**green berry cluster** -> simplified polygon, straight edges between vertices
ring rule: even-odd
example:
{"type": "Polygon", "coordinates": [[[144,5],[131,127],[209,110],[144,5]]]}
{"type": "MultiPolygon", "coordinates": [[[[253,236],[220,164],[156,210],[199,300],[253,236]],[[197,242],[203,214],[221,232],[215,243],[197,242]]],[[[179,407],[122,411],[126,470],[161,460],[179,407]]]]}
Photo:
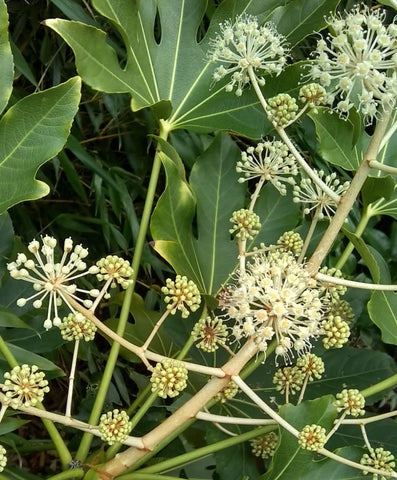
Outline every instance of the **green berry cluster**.
{"type": "Polygon", "coordinates": [[[350,329],[348,323],[341,318],[340,316],[328,315],[321,325],[324,336],[322,340],[323,344],[326,349],[335,348],[341,348],[345,345],[349,338],[350,334],[350,329]]]}
{"type": "Polygon", "coordinates": [[[120,411],[117,409],[112,410],[104,414],[100,417],[99,430],[101,435],[101,439],[111,445],[117,442],[123,442],[128,436],[131,430],[132,425],[126,412],[124,411],[120,411]]]}
{"type": "Polygon", "coordinates": [[[313,381],[315,377],[316,379],[320,379],[325,370],[323,360],[319,357],[314,354],[309,353],[298,358],[296,365],[300,370],[305,377],[307,377],[308,381],[313,381]]]}
{"type": "Polygon", "coordinates": [[[69,315],[63,318],[62,322],[59,326],[61,333],[63,339],[69,341],[75,341],[83,339],[88,342],[94,339],[97,328],[93,322],[83,315],[79,313],[70,313],[69,315]]]}
{"type": "Polygon", "coordinates": [[[195,324],[191,334],[195,340],[201,340],[196,346],[206,352],[215,352],[219,347],[219,345],[224,345],[228,334],[226,326],[219,317],[212,318],[209,316],[202,318],[195,324]]]}
{"type": "Polygon", "coordinates": [[[44,379],[45,375],[43,372],[39,371],[36,365],[31,366],[24,364],[21,366],[16,366],[9,372],[4,373],[5,380],[2,389],[5,394],[7,401],[12,408],[17,409],[22,406],[28,407],[36,405],[43,400],[44,396],[49,390],[48,381],[44,379]]]}
{"type": "Polygon", "coordinates": [[[279,436],[273,431],[266,434],[256,438],[250,441],[252,452],[255,456],[263,459],[268,458],[273,456],[277,448],[279,441],[279,436]]]}
{"type": "Polygon", "coordinates": [[[6,450],[3,446],[0,445],[0,471],[1,473],[4,469],[7,463],[6,450]]]}
{"type": "Polygon", "coordinates": [[[122,258],[115,255],[109,255],[105,257],[100,259],[95,265],[99,268],[99,272],[97,275],[97,279],[100,281],[106,281],[112,279],[114,284],[116,283],[120,284],[123,289],[128,288],[132,281],[133,270],[128,261],[122,258]]]}
{"type": "Polygon", "coordinates": [[[230,381],[214,398],[222,403],[226,403],[227,401],[232,399],[238,392],[238,387],[236,383],[232,381],[230,381]]]}
{"type": "Polygon", "coordinates": [[[311,451],[316,451],[324,447],[326,440],[326,432],[325,428],[315,424],[310,425],[306,425],[300,432],[298,438],[298,442],[301,448],[311,451]]]}
{"type": "Polygon", "coordinates": [[[365,414],[364,405],[365,407],[365,399],[361,393],[356,389],[343,389],[341,392],[336,394],[336,400],[333,405],[336,407],[338,412],[344,411],[347,414],[356,417],[361,416],[365,414]]]}
{"type": "Polygon", "coordinates": [[[311,109],[315,107],[326,103],[326,90],[322,86],[317,83],[311,83],[301,87],[298,98],[303,103],[307,103],[311,109]]]}
{"type": "Polygon", "coordinates": [[[233,212],[230,222],[234,224],[232,228],[229,231],[230,234],[236,234],[236,237],[243,241],[249,239],[253,239],[254,237],[259,231],[261,227],[260,219],[258,215],[251,211],[246,209],[240,209],[240,210],[233,212]]]}
{"type": "Polygon", "coordinates": [[[171,359],[164,359],[161,363],[157,363],[152,373],[150,380],[152,387],[151,389],[153,393],[157,393],[158,396],[164,399],[168,397],[172,398],[177,396],[182,391],[186,388],[187,384],[188,372],[183,363],[177,360],[171,359]]]}
{"type": "Polygon", "coordinates": [[[298,367],[294,366],[287,366],[277,370],[273,378],[273,382],[276,386],[276,390],[283,394],[287,391],[292,394],[294,394],[298,391],[300,391],[304,380],[304,376],[302,372],[298,367]]]}
{"type": "Polygon", "coordinates": [[[352,308],[349,303],[345,300],[341,299],[332,299],[330,306],[330,312],[334,316],[338,316],[347,323],[350,324],[354,321],[354,313],[352,308]]]}
{"type": "Polygon", "coordinates": [[[286,250],[292,252],[295,256],[299,255],[302,249],[303,245],[303,240],[299,234],[292,231],[288,231],[283,234],[277,241],[277,245],[281,246],[286,250]]]}
{"type": "Polygon", "coordinates": [[[298,106],[295,99],[288,94],[282,93],[274,97],[268,99],[269,113],[268,111],[270,120],[277,124],[279,126],[285,126],[295,120],[296,114],[298,110],[298,106]]]}
{"type": "Polygon", "coordinates": [[[200,293],[197,287],[193,281],[188,280],[186,276],[177,275],[174,282],[171,278],[166,280],[166,286],[162,287],[162,293],[165,294],[164,302],[167,304],[167,308],[171,314],[175,314],[178,310],[181,311],[183,318],[187,318],[191,312],[195,312],[199,308],[201,301],[200,293]]]}
{"type": "MultiPolygon", "coordinates": [[[[369,454],[364,454],[360,461],[361,465],[373,467],[373,468],[387,472],[394,472],[395,464],[395,459],[391,452],[380,447],[375,449],[371,448],[369,451],[369,454]]],[[[373,474],[373,480],[388,480],[384,475],[373,474]]],[[[363,473],[368,475],[369,471],[364,471],[363,473]]]]}

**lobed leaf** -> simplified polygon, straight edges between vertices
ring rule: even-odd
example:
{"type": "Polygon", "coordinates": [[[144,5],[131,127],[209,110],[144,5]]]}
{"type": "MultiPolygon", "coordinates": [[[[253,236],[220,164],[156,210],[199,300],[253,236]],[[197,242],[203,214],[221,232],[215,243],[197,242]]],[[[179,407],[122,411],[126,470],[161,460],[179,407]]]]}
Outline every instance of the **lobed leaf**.
{"type": "Polygon", "coordinates": [[[38,168],[44,163],[56,155],[62,148],[69,134],[72,122],[77,110],[80,98],[80,79],[75,77],[60,85],[42,92],[29,95],[18,102],[6,112],[0,121],[0,214],[12,206],[22,201],[38,199],[48,194],[49,188],[46,184],[35,179],[38,168]]]}

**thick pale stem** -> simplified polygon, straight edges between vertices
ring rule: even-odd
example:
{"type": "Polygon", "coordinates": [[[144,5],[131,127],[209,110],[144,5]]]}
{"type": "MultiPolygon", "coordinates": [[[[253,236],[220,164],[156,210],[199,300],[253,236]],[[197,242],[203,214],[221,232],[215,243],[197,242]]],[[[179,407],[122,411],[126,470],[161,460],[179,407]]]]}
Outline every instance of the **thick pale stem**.
{"type": "Polygon", "coordinates": [[[259,419],[245,418],[233,417],[218,415],[200,411],[196,415],[196,419],[201,420],[225,424],[242,425],[274,425],[278,424],[273,420],[269,419],[259,419]]]}
{"type": "Polygon", "coordinates": [[[381,171],[395,175],[397,175],[397,168],[387,165],[381,163],[375,160],[371,160],[370,162],[369,160],[369,166],[374,169],[377,169],[381,171]]]}
{"type": "Polygon", "coordinates": [[[239,373],[241,369],[257,352],[257,347],[252,341],[248,340],[238,353],[225,364],[222,368],[225,374],[225,378],[213,378],[198,392],[169,417],[164,422],[142,437],[146,450],[131,448],[123,452],[103,466],[103,479],[118,475],[135,464],[140,459],[155,448],[159,443],[172,436],[173,432],[186,422],[194,418],[201,409],[221,390],[229,383],[231,377],[239,373]]]}
{"type": "Polygon", "coordinates": [[[96,308],[106,293],[113,280],[113,279],[111,276],[105,283],[100,292],[98,296],[95,300],[93,304],[90,308],[91,311],[94,312],[96,308]]]}
{"type": "MultiPolygon", "coordinates": [[[[168,357],[148,351],[144,351],[141,347],[134,344],[126,340],[101,322],[92,312],[83,307],[70,297],[68,299],[75,309],[81,313],[94,323],[100,331],[113,340],[119,345],[130,351],[147,363],[147,359],[157,362],[161,362],[168,357]]],[[[222,369],[218,368],[209,367],[202,365],[189,362],[183,362],[185,367],[189,370],[208,375],[222,377],[226,376],[222,369]]]]}
{"type": "Polygon", "coordinates": [[[390,111],[384,113],[382,117],[377,124],[373,135],[359,167],[354,176],[348,189],[342,197],[340,201],[334,216],[308,263],[309,270],[315,273],[318,269],[331,247],[334,241],[341,229],[354,204],[359,193],[370,172],[369,162],[376,159],[379,151],[380,145],[386,130],[390,116],[390,111]]]}
{"type": "Polygon", "coordinates": [[[76,340],[75,342],[72,360],[70,372],[69,377],[68,394],[67,396],[65,416],[67,417],[71,417],[72,402],[73,396],[74,381],[75,377],[75,373],[77,362],[79,346],[79,340],[76,340]]]}

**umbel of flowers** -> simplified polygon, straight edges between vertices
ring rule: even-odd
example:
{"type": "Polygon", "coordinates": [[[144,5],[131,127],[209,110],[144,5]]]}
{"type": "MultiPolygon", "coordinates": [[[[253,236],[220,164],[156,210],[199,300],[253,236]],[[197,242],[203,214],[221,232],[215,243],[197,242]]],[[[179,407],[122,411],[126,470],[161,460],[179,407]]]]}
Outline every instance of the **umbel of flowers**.
{"type": "Polygon", "coordinates": [[[132,425],[126,412],[124,411],[120,411],[117,409],[115,409],[106,413],[101,416],[99,424],[99,430],[102,440],[107,442],[110,446],[111,445],[117,442],[123,442],[128,436],[131,430],[132,425]]]}
{"type": "Polygon", "coordinates": [[[278,75],[286,64],[287,54],[286,40],[284,36],[278,33],[271,22],[260,26],[256,18],[250,15],[242,14],[233,24],[229,19],[220,25],[220,33],[212,40],[209,61],[220,64],[213,73],[213,82],[218,82],[229,76],[229,80],[225,87],[227,91],[235,90],[236,96],[241,96],[245,86],[250,83],[249,70],[250,68],[258,78],[258,84],[265,85],[264,75],[273,74],[278,75]]]}
{"type": "Polygon", "coordinates": [[[397,64],[397,26],[395,22],[391,22],[387,27],[382,24],[387,13],[382,9],[370,9],[366,6],[359,5],[344,16],[331,16],[326,20],[331,31],[325,39],[319,40],[310,72],[310,77],[321,84],[327,91],[327,101],[331,104],[336,103],[335,107],[342,115],[349,112],[353,105],[368,119],[374,118],[380,108],[384,109],[394,105],[397,92],[397,76],[395,71],[397,64]]]}
{"type": "Polygon", "coordinates": [[[133,272],[128,261],[116,256],[109,256],[100,260],[94,265],[88,268],[85,260],[88,255],[88,250],[81,245],[74,245],[72,238],[67,238],[64,242],[60,257],[57,260],[57,240],[53,237],[47,235],[42,238],[42,244],[34,239],[28,246],[28,250],[34,258],[30,258],[24,253],[19,253],[15,261],[7,265],[11,277],[18,280],[22,280],[32,284],[33,289],[36,293],[27,298],[20,298],[16,301],[18,306],[23,307],[29,301],[33,301],[33,308],[42,308],[44,301],[48,301],[47,316],[44,322],[44,328],[48,330],[53,326],[60,326],[62,322],[59,312],[59,307],[64,303],[73,314],[77,313],[68,301],[68,296],[81,303],[87,308],[94,310],[102,297],[107,295],[107,289],[117,282],[123,288],[127,288],[131,282],[133,272]],[[78,288],[75,281],[88,274],[97,275],[97,280],[106,282],[101,291],[95,288],[89,290],[78,288]],[[96,299],[94,303],[90,298],[81,298],[81,294],[96,299]]]}
{"type": "Polygon", "coordinates": [[[49,391],[48,382],[45,378],[45,374],[39,370],[37,366],[31,366],[24,364],[21,366],[16,366],[9,372],[4,373],[4,382],[2,389],[5,394],[6,400],[10,407],[16,409],[22,406],[29,407],[34,406],[43,401],[44,395],[49,391]]]}
{"type": "Polygon", "coordinates": [[[311,339],[317,337],[322,333],[321,322],[323,316],[329,302],[326,295],[320,296],[320,289],[318,283],[312,278],[304,264],[298,263],[294,255],[290,252],[280,249],[256,253],[252,262],[248,262],[244,272],[239,272],[237,283],[226,289],[220,299],[220,306],[235,323],[232,329],[234,337],[238,340],[243,338],[253,337],[260,350],[266,351],[268,342],[275,338],[277,344],[275,352],[277,356],[282,356],[287,359],[294,356],[294,351],[300,356],[312,348],[311,339]]]}

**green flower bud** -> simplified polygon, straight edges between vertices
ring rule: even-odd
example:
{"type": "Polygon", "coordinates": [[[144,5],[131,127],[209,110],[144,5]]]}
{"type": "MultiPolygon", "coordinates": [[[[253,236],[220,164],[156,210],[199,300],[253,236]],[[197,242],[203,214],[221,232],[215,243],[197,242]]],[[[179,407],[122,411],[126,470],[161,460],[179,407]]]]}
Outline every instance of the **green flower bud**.
{"type": "Polygon", "coordinates": [[[279,126],[285,126],[294,121],[298,107],[296,100],[289,95],[283,93],[269,99],[268,100],[269,111],[268,114],[270,120],[274,122],[279,126]]]}
{"type": "Polygon", "coordinates": [[[344,344],[346,344],[350,335],[350,329],[348,324],[338,316],[328,315],[322,324],[322,329],[325,336],[322,340],[323,344],[326,349],[333,348],[342,348],[344,344]]]}
{"type": "Polygon", "coordinates": [[[326,432],[325,428],[315,424],[310,425],[306,425],[303,429],[299,434],[298,438],[298,442],[301,448],[311,451],[316,451],[324,447],[326,440],[326,432]]]}
{"type": "Polygon", "coordinates": [[[314,380],[314,378],[320,379],[325,370],[324,367],[324,363],[322,359],[314,354],[309,353],[304,355],[297,360],[296,366],[302,373],[304,377],[307,377],[310,382],[314,380]]]}
{"type": "Polygon", "coordinates": [[[128,416],[125,411],[120,411],[117,409],[112,410],[104,414],[100,417],[99,430],[101,435],[101,439],[111,445],[117,442],[124,442],[128,436],[131,430],[132,426],[128,416]]]}
{"type": "Polygon", "coordinates": [[[4,469],[7,463],[6,450],[3,446],[0,445],[0,471],[1,473],[4,469]]]}
{"type": "Polygon", "coordinates": [[[299,100],[303,103],[308,103],[310,108],[314,108],[315,106],[322,105],[326,103],[326,90],[320,85],[316,83],[312,83],[302,86],[299,92],[299,100]]]}
{"type": "Polygon", "coordinates": [[[285,250],[292,252],[295,256],[299,255],[302,249],[303,245],[303,240],[299,234],[292,231],[288,231],[283,234],[277,241],[277,245],[281,245],[285,250]]]}
{"type": "Polygon", "coordinates": [[[295,366],[287,366],[277,370],[273,378],[273,382],[276,386],[276,390],[283,394],[288,390],[291,394],[295,394],[298,391],[300,391],[303,383],[304,377],[301,370],[295,366]]]}
{"type": "MultiPolygon", "coordinates": [[[[394,474],[395,463],[394,461],[395,459],[391,452],[380,447],[378,448],[369,450],[369,454],[364,454],[360,461],[360,465],[368,466],[387,472],[393,472],[394,474]]],[[[374,480],[388,480],[385,476],[382,475],[372,474],[374,480]]],[[[371,472],[367,471],[362,471],[365,475],[371,472]]]]}
{"type": "Polygon", "coordinates": [[[177,360],[171,359],[164,359],[161,363],[157,363],[152,373],[150,380],[152,387],[151,389],[153,393],[157,393],[159,397],[164,398],[170,397],[171,398],[175,397],[186,388],[187,384],[188,372],[183,363],[177,360]]]}
{"type": "Polygon", "coordinates": [[[128,261],[114,255],[109,255],[105,257],[100,259],[96,264],[99,269],[99,273],[97,275],[98,281],[106,281],[111,278],[113,280],[113,284],[118,283],[124,289],[128,288],[132,281],[133,270],[130,265],[128,261]]]}
{"type": "Polygon", "coordinates": [[[200,341],[196,346],[206,352],[215,352],[219,347],[219,345],[224,345],[228,334],[226,326],[221,319],[217,317],[213,318],[209,317],[201,318],[195,325],[191,334],[195,339],[200,341]]]}
{"type": "Polygon", "coordinates": [[[261,225],[260,220],[258,215],[251,211],[246,209],[240,209],[240,210],[233,212],[232,219],[231,217],[230,222],[234,224],[233,228],[228,231],[232,234],[236,233],[236,237],[242,240],[253,239],[256,234],[260,231],[261,225]]]}
{"type": "Polygon", "coordinates": [[[361,393],[356,389],[345,389],[336,395],[336,400],[333,405],[336,407],[338,412],[344,411],[349,415],[356,417],[361,416],[365,414],[364,405],[365,407],[365,399],[361,393]]]}
{"type": "Polygon", "coordinates": [[[227,401],[232,399],[237,394],[239,390],[237,385],[235,382],[231,381],[214,397],[214,399],[222,403],[226,403],[227,401]]]}
{"type": "Polygon", "coordinates": [[[185,276],[176,275],[175,281],[168,279],[166,281],[166,286],[162,287],[162,293],[166,295],[163,301],[167,304],[167,308],[173,316],[178,310],[181,311],[183,318],[187,318],[191,312],[195,312],[199,308],[201,301],[201,297],[198,289],[194,282],[190,280],[185,276]]]}
{"type": "Polygon", "coordinates": [[[261,436],[256,438],[250,441],[252,452],[255,456],[265,459],[273,456],[276,450],[278,445],[279,439],[278,435],[273,431],[261,436]]]}
{"type": "Polygon", "coordinates": [[[37,366],[34,365],[31,367],[24,363],[23,365],[14,367],[10,372],[6,372],[4,375],[5,380],[2,389],[11,407],[17,409],[21,406],[29,407],[32,406],[36,406],[37,403],[42,402],[45,393],[49,392],[48,381],[44,379],[45,375],[43,372],[39,371],[37,366]]]}
{"type": "Polygon", "coordinates": [[[66,317],[64,317],[62,322],[59,327],[61,331],[62,339],[70,341],[75,341],[83,339],[88,342],[94,339],[97,328],[94,323],[82,314],[77,314],[71,313],[66,317]]]}

